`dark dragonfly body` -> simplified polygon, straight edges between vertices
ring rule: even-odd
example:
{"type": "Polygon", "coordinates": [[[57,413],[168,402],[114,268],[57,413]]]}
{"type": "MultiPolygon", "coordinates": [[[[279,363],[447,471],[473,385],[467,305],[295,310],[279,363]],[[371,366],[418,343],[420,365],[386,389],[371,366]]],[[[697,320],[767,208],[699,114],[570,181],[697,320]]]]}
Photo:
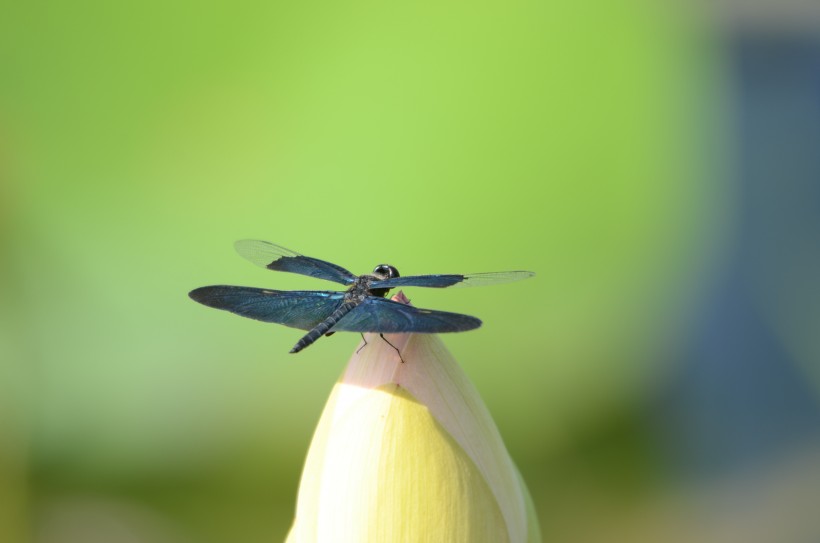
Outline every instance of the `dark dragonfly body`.
{"type": "Polygon", "coordinates": [[[340,283],[348,287],[346,291],[285,291],[224,285],[201,287],[190,292],[189,296],[199,303],[260,321],[276,323],[309,331],[296,344],[290,352],[295,353],[312,344],[323,335],[331,335],[338,331],[388,333],[435,333],[467,331],[480,327],[481,321],[477,318],[461,314],[422,309],[386,299],[389,290],[396,287],[415,286],[439,288],[461,286],[477,286],[515,281],[533,276],[532,272],[521,271],[460,275],[456,274],[401,277],[397,269],[387,264],[377,265],[372,274],[357,276],[337,265],[299,254],[268,242],[253,240],[243,240],[234,244],[240,255],[258,265],[271,270],[296,273],[340,283]]]}

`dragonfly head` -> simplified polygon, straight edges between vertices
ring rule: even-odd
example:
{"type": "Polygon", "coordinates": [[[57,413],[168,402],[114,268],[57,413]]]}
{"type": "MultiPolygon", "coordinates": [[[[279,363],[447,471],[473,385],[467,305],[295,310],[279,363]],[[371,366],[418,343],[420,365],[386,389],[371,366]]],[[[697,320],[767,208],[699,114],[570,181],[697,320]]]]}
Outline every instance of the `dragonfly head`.
{"type": "Polygon", "coordinates": [[[399,271],[394,267],[390,265],[384,264],[380,264],[373,269],[373,275],[380,280],[384,280],[389,279],[396,278],[400,276],[399,271]]]}

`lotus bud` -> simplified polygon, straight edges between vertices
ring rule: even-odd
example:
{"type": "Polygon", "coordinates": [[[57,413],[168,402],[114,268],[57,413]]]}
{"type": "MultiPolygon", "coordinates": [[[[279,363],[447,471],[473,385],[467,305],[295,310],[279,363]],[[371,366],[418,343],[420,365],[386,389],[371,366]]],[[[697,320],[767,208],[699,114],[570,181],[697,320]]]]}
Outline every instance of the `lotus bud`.
{"type": "MultiPolygon", "coordinates": [[[[286,543],[483,542],[540,543],[540,533],[530,496],[480,395],[437,336],[426,334],[388,334],[385,341],[377,334],[367,334],[332,391],[314,435],[301,479],[295,519],[286,543]]],[[[402,293],[392,299],[408,303],[402,293]]]]}

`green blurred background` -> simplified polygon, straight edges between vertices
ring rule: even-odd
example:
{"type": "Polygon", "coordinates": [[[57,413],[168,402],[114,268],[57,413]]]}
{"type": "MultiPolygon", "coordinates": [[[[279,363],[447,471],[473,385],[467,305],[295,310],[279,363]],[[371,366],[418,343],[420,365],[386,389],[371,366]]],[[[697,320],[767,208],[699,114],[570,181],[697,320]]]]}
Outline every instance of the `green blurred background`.
{"type": "MultiPolygon", "coordinates": [[[[818,319],[816,221],[774,240],[771,228],[744,230],[742,99],[737,98],[737,28],[679,5],[627,0],[595,5],[527,2],[295,3],[293,2],[2,3],[0,19],[0,541],[12,543],[282,541],[291,523],[302,462],[327,395],[359,340],[355,335],[336,334],[296,356],[286,354],[301,333],[204,309],[185,295],[193,287],[222,283],[285,289],[327,289],[330,284],[254,268],[232,252],[233,240],[262,238],[363,273],[386,261],[408,274],[530,269],[539,275],[526,282],[492,288],[445,291],[407,290],[415,305],[477,315],[486,322],[480,330],[444,339],[480,390],[534,496],[546,542],[648,541],[818,541],[816,475],[818,319]],[[742,339],[770,335],[780,349],[760,359],[794,378],[776,381],[775,402],[758,402],[773,378],[764,376],[730,407],[721,404],[744,378],[744,349],[761,354],[742,339]],[[746,283],[765,332],[722,329],[738,315],[713,311],[735,282],[728,270],[755,270],[746,283]],[[769,436],[755,425],[760,419],[794,432],[769,436]],[[762,247],[762,258],[746,262],[742,247],[762,247]],[[751,453],[781,441],[789,444],[761,457],[751,453]],[[736,413],[715,427],[715,413],[736,413]],[[726,429],[747,428],[737,441],[726,429]]],[[[766,219],[777,224],[807,198],[792,198],[766,219]]],[[[811,159],[801,165],[807,190],[817,185],[811,159]]]]}

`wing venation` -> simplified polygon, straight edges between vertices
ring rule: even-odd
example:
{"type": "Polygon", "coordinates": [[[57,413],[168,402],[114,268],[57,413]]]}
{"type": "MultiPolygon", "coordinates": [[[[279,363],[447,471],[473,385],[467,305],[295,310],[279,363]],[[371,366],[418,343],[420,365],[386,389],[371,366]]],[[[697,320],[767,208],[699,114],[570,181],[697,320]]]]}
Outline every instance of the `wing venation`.
{"type": "Polygon", "coordinates": [[[407,276],[372,282],[370,288],[393,288],[413,286],[435,288],[484,286],[507,283],[522,280],[534,276],[534,272],[524,271],[507,271],[505,272],[495,272],[468,274],[464,275],[452,274],[407,276]]]}
{"type": "Polygon", "coordinates": [[[357,277],[347,270],[335,264],[314,258],[305,256],[275,244],[259,240],[240,240],[235,243],[235,249],[240,255],[256,265],[270,270],[294,273],[331,281],[347,285],[353,282],[357,277]]]}
{"type": "Polygon", "coordinates": [[[304,330],[311,330],[342,304],[344,295],[340,292],[326,291],[282,291],[248,287],[218,285],[198,288],[188,293],[192,299],[206,306],[227,311],[245,317],[265,322],[276,323],[304,330]]]}
{"type": "Polygon", "coordinates": [[[423,309],[377,297],[368,297],[365,301],[346,315],[333,327],[332,331],[368,332],[389,333],[437,333],[458,332],[470,330],[477,328],[481,325],[481,320],[471,316],[448,312],[423,309]]]}

